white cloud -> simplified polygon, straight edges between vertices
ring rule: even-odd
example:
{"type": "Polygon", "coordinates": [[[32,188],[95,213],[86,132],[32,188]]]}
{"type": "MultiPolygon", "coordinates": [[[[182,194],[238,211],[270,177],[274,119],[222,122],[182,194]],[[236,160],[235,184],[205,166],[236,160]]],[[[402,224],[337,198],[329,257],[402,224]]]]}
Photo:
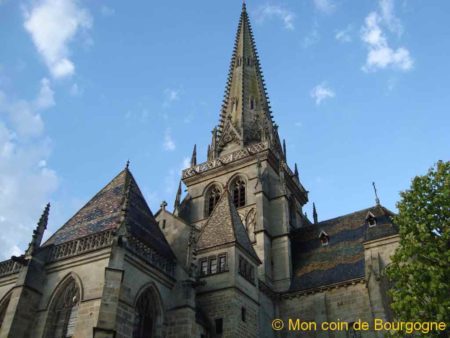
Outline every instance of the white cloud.
{"type": "Polygon", "coordinates": [[[335,5],[331,0],[313,0],[313,1],[315,8],[321,12],[328,14],[330,14],[334,11],[336,6],[335,5]]]}
{"type": "Polygon", "coordinates": [[[393,32],[401,34],[401,26],[398,20],[393,13],[393,3],[389,0],[380,0],[381,15],[375,11],[370,13],[365,19],[365,24],[362,28],[361,33],[361,38],[368,50],[366,62],[362,69],[365,71],[375,71],[379,69],[384,69],[390,67],[404,71],[412,69],[414,63],[412,58],[408,49],[404,47],[399,47],[395,50],[389,45],[387,37],[381,26],[384,25],[393,32]]]}
{"type": "Polygon", "coordinates": [[[348,43],[352,41],[351,33],[352,29],[351,24],[344,29],[337,31],[335,35],[335,39],[340,42],[344,43],[348,43]]]}
{"type": "Polygon", "coordinates": [[[35,100],[31,102],[23,100],[19,100],[11,102],[6,99],[6,95],[0,91],[0,110],[4,113],[8,114],[9,120],[16,133],[21,137],[27,138],[40,136],[43,133],[44,125],[39,111],[50,108],[55,104],[54,99],[54,93],[50,86],[49,80],[43,77],[38,95],[35,100]]]}
{"type": "Polygon", "coordinates": [[[257,22],[262,23],[268,20],[275,18],[280,19],[283,23],[285,29],[290,30],[294,30],[295,28],[294,24],[295,16],[293,12],[282,7],[277,5],[271,5],[267,4],[259,7],[255,12],[255,18],[257,22]]]}
{"type": "Polygon", "coordinates": [[[39,112],[54,105],[53,92],[47,79],[43,79],[37,97],[32,101],[7,99],[6,93],[0,91],[0,229],[0,260],[23,252],[32,235],[32,231],[35,227],[44,206],[48,202],[50,195],[58,188],[58,178],[55,172],[46,165],[51,151],[51,143],[44,133],[44,125],[39,112]]]}
{"type": "Polygon", "coordinates": [[[394,9],[394,4],[393,0],[380,0],[379,3],[382,17],[384,22],[390,31],[391,31],[400,35],[403,33],[403,27],[399,19],[395,16],[394,9]]]}
{"type": "Polygon", "coordinates": [[[38,97],[35,102],[37,108],[40,109],[45,109],[50,107],[54,105],[55,104],[54,97],[54,92],[51,88],[50,86],[50,82],[47,78],[43,78],[41,81],[41,86],[38,97]]]}
{"type": "Polygon", "coordinates": [[[166,129],[164,136],[163,149],[167,151],[174,151],[176,147],[175,142],[172,137],[171,134],[170,129],[166,129]]]}
{"type": "Polygon", "coordinates": [[[319,105],[325,100],[328,99],[333,98],[336,96],[335,92],[324,83],[321,83],[313,88],[310,93],[310,97],[314,99],[316,104],[319,105]]]}
{"type": "Polygon", "coordinates": [[[36,48],[43,58],[53,77],[60,78],[72,75],[75,71],[74,63],[69,58],[70,55],[69,44],[80,30],[86,30],[92,27],[92,19],[89,13],[86,9],[79,7],[76,0],[41,0],[33,3],[32,7],[24,9],[24,15],[25,19],[24,26],[31,36],[36,48]]]}
{"type": "Polygon", "coordinates": [[[168,88],[164,90],[164,99],[163,106],[165,107],[169,107],[171,104],[180,99],[180,90],[171,88],[168,88]]]}

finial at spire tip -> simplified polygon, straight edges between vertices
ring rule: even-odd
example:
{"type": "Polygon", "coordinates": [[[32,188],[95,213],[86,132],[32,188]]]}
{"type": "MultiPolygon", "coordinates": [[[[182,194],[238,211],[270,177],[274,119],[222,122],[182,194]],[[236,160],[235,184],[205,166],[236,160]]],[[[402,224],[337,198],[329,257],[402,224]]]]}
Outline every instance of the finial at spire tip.
{"type": "Polygon", "coordinates": [[[125,169],[129,170],[127,169],[129,169],[130,161],[131,160],[127,160],[125,169]]]}

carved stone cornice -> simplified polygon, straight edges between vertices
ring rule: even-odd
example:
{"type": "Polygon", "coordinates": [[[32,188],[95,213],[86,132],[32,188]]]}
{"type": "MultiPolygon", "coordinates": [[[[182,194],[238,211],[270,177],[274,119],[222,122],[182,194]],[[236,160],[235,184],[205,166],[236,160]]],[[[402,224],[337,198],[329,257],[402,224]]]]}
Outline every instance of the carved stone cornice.
{"type": "Polygon", "coordinates": [[[210,170],[221,167],[225,165],[242,159],[255,154],[265,151],[269,149],[269,142],[259,142],[261,143],[256,143],[234,152],[224,155],[220,157],[183,170],[182,174],[182,178],[184,179],[192,177],[198,174],[204,173],[210,170]]]}
{"type": "Polygon", "coordinates": [[[48,258],[48,262],[52,262],[82,254],[110,246],[113,242],[114,235],[112,230],[102,232],[98,233],[88,236],[77,239],[57,245],[51,246],[48,258]]]}

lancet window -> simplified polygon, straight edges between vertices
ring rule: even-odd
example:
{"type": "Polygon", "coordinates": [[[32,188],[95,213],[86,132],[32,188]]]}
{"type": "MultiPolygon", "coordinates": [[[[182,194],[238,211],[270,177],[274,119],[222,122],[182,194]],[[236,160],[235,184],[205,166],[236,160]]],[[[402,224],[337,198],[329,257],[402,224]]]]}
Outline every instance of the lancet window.
{"type": "Polygon", "coordinates": [[[246,202],[246,185],[245,181],[241,178],[237,178],[233,183],[231,187],[232,191],[233,198],[233,202],[236,208],[240,207],[245,206],[246,202]]]}

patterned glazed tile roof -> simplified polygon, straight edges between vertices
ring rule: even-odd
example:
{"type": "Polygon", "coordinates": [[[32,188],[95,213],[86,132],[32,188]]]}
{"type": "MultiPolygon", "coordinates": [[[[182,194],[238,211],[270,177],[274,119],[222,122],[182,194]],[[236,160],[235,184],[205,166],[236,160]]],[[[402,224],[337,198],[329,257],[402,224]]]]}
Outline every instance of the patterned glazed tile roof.
{"type": "Polygon", "coordinates": [[[246,230],[232,201],[229,193],[226,189],[214,209],[208,220],[201,231],[197,243],[197,250],[205,249],[232,243],[236,243],[259,263],[260,261],[251,243],[246,230]]]}
{"type": "Polygon", "coordinates": [[[315,288],[359,278],[365,275],[364,251],[363,242],[392,235],[398,232],[391,219],[394,214],[386,208],[378,206],[365,209],[346,215],[301,228],[294,232],[292,238],[293,272],[293,279],[291,285],[291,291],[297,291],[315,288]],[[329,237],[328,245],[322,246],[319,236],[323,230],[329,237]],[[370,211],[376,219],[376,225],[370,228],[366,220],[370,211]]]}
{"type": "Polygon", "coordinates": [[[163,234],[159,228],[156,221],[141,192],[131,172],[126,168],[101,190],[67,222],[50,237],[44,245],[56,244],[56,245],[108,230],[117,230],[123,221],[124,209],[124,201],[127,197],[127,204],[125,222],[128,233],[144,242],[165,257],[172,259],[174,258],[172,251],[163,234]]]}

